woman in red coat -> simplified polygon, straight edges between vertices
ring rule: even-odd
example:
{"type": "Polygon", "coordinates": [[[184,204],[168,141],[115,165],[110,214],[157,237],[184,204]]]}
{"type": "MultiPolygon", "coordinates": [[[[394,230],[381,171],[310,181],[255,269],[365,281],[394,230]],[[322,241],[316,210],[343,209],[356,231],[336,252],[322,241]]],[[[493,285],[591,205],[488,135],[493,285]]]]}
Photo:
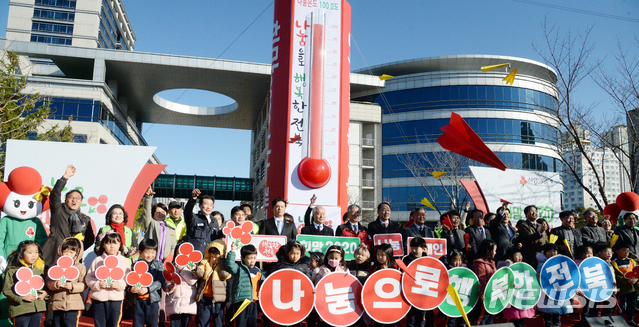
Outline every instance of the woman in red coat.
{"type": "MultiPolygon", "coordinates": [[[[497,249],[497,245],[493,240],[485,239],[480,244],[476,258],[473,262],[472,269],[478,277],[480,285],[480,298],[483,304],[483,295],[487,284],[492,276],[497,271],[494,260],[497,249]]],[[[481,325],[493,323],[493,317],[494,316],[484,311],[484,315],[479,323],[481,325]]]]}

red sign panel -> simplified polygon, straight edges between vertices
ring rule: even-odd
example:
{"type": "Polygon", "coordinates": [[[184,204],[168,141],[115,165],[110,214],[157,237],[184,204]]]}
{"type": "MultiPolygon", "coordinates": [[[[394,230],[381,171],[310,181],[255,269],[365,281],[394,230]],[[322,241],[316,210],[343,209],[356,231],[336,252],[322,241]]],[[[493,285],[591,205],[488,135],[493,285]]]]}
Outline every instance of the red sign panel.
{"type": "Polygon", "coordinates": [[[431,310],[437,307],[443,302],[447,295],[447,288],[449,284],[449,277],[447,269],[441,261],[431,257],[423,257],[413,261],[407,268],[407,273],[404,273],[402,279],[402,290],[405,297],[411,305],[421,310],[431,310]],[[415,276],[414,280],[411,276],[415,276]]]}
{"type": "Polygon", "coordinates": [[[296,324],[304,320],[308,315],[312,311],[315,299],[314,292],[314,286],[308,277],[299,271],[291,269],[283,269],[272,274],[263,282],[259,295],[259,302],[263,312],[268,318],[277,324],[284,325],[291,325],[296,324]]]}
{"type": "Polygon", "coordinates": [[[353,324],[360,318],[364,311],[361,300],[362,292],[362,285],[355,276],[344,272],[334,272],[327,275],[320,280],[316,287],[316,301],[315,306],[317,312],[323,321],[333,326],[348,326],[353,324]]]}
{"type": "Polygon", "coordinates": [[[373,236],[374,241],[374,245],[379,245],[383,243],[390,244],[393,248],[393,256],[404,256],[403,248],[403,244],[402,235],[399,233],[395,233],[393,234],[377,234],[373,236]]]}
{"type": "Polygon", "coordinates": [[[402,273],[394,269],[382,269],[369,276],[363,288],[362,295],[363,305],[368,315],[377,322],[383,324],[392,324],[397,322],[403,318],[410,310],[411,306],[403,295],[401,284],[402,273]]]}
{"type": "MultiPolygon", "coordinates": [[[[427,255],[434,258],[439,259],[446,254],[446,238],[423,238],[426,242],[427,246],[427,255]]],[[[408,237],[407,242],[408,248],[410,248],[410,242],[413,237],[408,237]]]]}

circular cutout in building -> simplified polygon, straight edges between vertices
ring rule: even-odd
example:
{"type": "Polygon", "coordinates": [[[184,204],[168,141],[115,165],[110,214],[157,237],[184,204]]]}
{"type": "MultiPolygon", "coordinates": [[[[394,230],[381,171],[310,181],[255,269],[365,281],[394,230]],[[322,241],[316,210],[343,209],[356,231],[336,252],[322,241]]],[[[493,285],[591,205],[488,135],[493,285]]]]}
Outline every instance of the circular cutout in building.
{"type": "Polygon", "coordinates": [[[163,91],[154,95],[153,99],[156,104],[168,110],[186,114],[199,115],[217,115],[229,113],[237,109],[238,103],[233,99],[227,96],[211,91],[196,89],[172,89],[163,91]]]}

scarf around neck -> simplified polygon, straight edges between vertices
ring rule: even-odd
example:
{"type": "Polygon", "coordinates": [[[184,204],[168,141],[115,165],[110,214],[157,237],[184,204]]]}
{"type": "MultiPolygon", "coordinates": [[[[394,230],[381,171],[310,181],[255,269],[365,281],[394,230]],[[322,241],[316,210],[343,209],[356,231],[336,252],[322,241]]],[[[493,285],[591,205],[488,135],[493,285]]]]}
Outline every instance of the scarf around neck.
{"type": "Polygon", "coordinates": [[[86,230],[86,224],[82,222],[81,217],[82,213],[81,213],[80,209],[74,211],[70,209],[69,210],[70,214],[69,221],[69,226],[71,234],[71,235],[75,235],[79,233],[80,233],[84,234],[86,230]]]}
{"type": "Polygon", "coordinates": [[[118,224],[111,222],[110,227],[111,225],[112,229],[116,231],[121,237],[122,242],[125,247],[128,246],[127,241],[125,237],[124,228],[125,223],[123,222],[122,222],[118,224]]]}

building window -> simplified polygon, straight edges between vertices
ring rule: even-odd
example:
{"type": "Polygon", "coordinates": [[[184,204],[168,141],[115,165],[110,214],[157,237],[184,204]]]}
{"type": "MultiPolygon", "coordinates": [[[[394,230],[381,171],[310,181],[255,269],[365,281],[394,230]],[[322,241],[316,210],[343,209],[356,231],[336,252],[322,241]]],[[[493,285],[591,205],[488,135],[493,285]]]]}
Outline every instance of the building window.
{"type": "Polygon", "coordinates": [[[33,34],[31,36],[31,42],[43,43],[54,44],[67,45],[71,45],[72,43],[72,38],[64,37],[55,37],[43,35],[33,34]]]}
{"type": "Polygon", "coordinates": [[[48,23],[32,22],[32,31],[44,32],[49,33],[64,34],[73,35],[73,25],[56,24],[52,23],[48,23]]]}
{"type": "Polygon", "coordinates": [[[56,7],[67,8],[76,8],[76,1],[70,0],[35,0],[35,5],[46,6],[56,7]]]}
{"type": "Polygon", "coordinates": [[[69,21],[73,22],[75,17],[75,13],[71,12],[67,12],[52,10],[38,9],[34,9],[33,19],[34,18],[53,19],[65,21],[69,21]]]}

